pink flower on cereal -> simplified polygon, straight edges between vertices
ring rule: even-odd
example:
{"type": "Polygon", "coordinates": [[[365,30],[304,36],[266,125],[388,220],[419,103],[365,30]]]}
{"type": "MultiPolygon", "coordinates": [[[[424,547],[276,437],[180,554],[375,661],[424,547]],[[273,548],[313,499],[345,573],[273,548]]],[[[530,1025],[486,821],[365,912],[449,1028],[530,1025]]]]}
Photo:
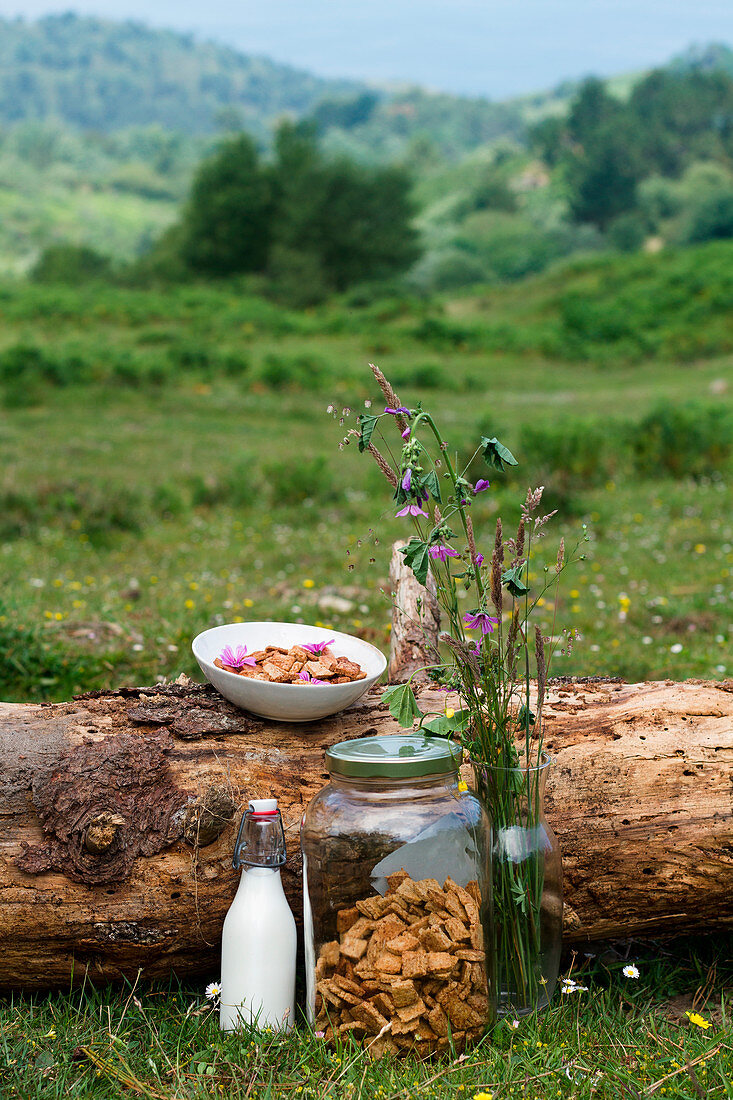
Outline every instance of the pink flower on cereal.
{"type": "Polygon", "coordinates": [[[231,646],[226,646],[219,655],[219,660],[225,665],[231,668],[241,668],[245,666],[256,667],[256,660],[252,657],[247,655],[247,647],[239,645],[235,653],[231,646]]]}

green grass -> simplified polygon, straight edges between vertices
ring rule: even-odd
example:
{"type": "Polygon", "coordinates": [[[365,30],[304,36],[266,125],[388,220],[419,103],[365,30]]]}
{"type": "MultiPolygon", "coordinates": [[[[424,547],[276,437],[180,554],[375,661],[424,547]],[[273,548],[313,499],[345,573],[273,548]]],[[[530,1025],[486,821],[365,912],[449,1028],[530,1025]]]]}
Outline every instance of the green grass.
{"type": "Polygon", "coordinates": [[[388,1100],[415,1098],[473,1098],[488,1093],[497,1100],[546,1100],[599,1097],[608,1100],[647,1097],[715,1100],[733,1095],[733,1029],[730,1018],[730,938],[682,940],[673,946],[596,947],[596,955],[567,955],[566,972],[588,991],[555,996],[548,1012],[527,1017],[515,1029],[504,1020],[464,1057],[372,1062],[355,1045],[330,1050],[302,1024],[289,1038],[255,1031],[225,1037],[219,1032],[217,1014],[203,997],[203,983],[140,985],[45,995],[7,996],[0,1004],[0,1094],[5,1098],[105,1097],[196,1098],[223,1096],[255,1100],[336,1098],[388,1100]],[[629,962],[637,963],[640,979],[624,978],[621,969],[629,962]],[[711,1026],[705,1028],[690,1021],[685,1012],[695,1012],[711,1026]]]}
{"type": "MultiPolygon", "coordinates": [[[[0,551],[6,583],[0,613],[0,694],[7,698],[64,698],[76,690],[196,672],[188,645],[193,635],[214,623],[242,618],[303,619],[355,633],[387,646],[391,611],[385,592],[390,541],[406,531],[391,515],[389,490],[369,458],[337,445],[365,399],[379,399],[366,362],[374,358],[397,380],[402,400],[430,402],[451,441],[466,454],[481,432],[500,435],[522,463],[511,484],[496,474],[491,492],[477,500],[473,517],[485,550],[498,509],[511,528],[528,483],[543,479],[548,506],[560,508],[546,549],[551,562],[561,533],[570,545],[585,522],[592,541],[562,594],[556,622],[579,629],[584,641],[554,665],[554,674],[619,675],[632,679],[731,676],[733,529],[730,506],[730,448],[701,461],[699,439],[683,439],[670,417],[674,479],[645,452],[643,477],[632,445],[636,425],[662,401],[730,414],[730,356],[718,353],[691,363],[652,358],[599,371],[593,364],[517,350],[534,324],[550,330],[557,320],[559,278],[554,274],[493,295],[431,302],[385,298],[358,308],[335,304],[302,314],[283,309],[230,285],[145,292],[92,286],[79,289],[10,285],[0,288],[5,324],[0,345],[0,387],[6,407],[0,419],[0,551]],[[500,323],[512,336],[505,350],[484,346],[482,335],[500,323]],[[596,438],[573,466],[562,440],[596,438]],[[48,662],[16,661],[26,631],[29,650],[48,649],[48,662]],[[325,413],[327,403],[354,409],[342,427],[325,413]],[[469,341],[449,339],[453,323],[474,334],[469,341]],[[348,602],[348,610],[329,607],[334,595],[348,602]]],[[[613,276],[592,266],[566,276],[562,293],[594,294],[613,276]]],[[[699,249],[698,270],[717,270],[719,252],[699,249]]],[[[648,284],[670,277],[651,265],[648,284]]],[[[548,603],[546,626],[551,629],[555,608],[548,603]]]]}

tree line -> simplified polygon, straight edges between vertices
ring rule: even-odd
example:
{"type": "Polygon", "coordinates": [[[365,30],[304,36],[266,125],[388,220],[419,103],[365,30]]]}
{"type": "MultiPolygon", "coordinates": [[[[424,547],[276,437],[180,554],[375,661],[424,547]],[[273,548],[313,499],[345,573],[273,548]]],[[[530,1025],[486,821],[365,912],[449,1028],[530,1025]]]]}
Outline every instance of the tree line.
{"type": "Polygon", "coordinates": [[[658,69],[636,84],[625,102],[610,94],[602,81],[592,78],[584,82],[565,117],[544,119],[532,132],[529,140],[548,165],[556,169],[565,182],[570,216],[578,223],[592,224],[605,233],[621,220],[636,215],[641,230],[645,210],[643,181],[656,178],[678,181],[691,166],[702,161],[722,166],[721,184],[700,215],[697,238],[693,231],[691,239],[733,236],[733,178],[726,184],[725,175],[733,166],[733,79],[724,71],[658,69]],[[709,223],[705,233],[702,223],[706,218],[709,223]]]}

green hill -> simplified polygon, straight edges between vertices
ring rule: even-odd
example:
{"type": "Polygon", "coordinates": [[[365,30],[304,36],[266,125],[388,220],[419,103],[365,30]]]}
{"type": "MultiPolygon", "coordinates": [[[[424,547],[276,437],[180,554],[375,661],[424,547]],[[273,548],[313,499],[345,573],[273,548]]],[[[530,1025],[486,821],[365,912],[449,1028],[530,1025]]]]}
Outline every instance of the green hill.
{"type": "Polygon", "coordinates": [[[6,125],[31,120],[54,120],[80,129],[107,132],[132,126],[157,125],[190,133],[211,133],[221,121],[222,112],[228,111],[245,126],[261,134],[273,119],[284,113],[305,114],[326,94],[347,94],[357,87],[348,82],[328,81],[260,57],[248,57],[226,47],[167,30],[155,30],[135,22],[115,22],[68,14],[47,16],[35,22],[0,20],[0,122],[6,125]]]}
{"type": "Polygon", "coordinates": [[[518,134],[522,127],[521,113],[513,107],[410,88],[394,92],[353,81],[325,79],[264,58],[246,55],[222,45],[172,31],[153,29],[137,22],[116,22],[66,13],[28,22],[21,19],[0,20],[0,125],[10,126],[29,121],[58,123],[81,130],[109,133],[125,128],[155,125],[188,134],[211,134],[222,128],[244,128],[264,139],[276,119],[285,115],[300,117],[316,113],[323,127],[350,134],[362,154],[394,157],[416,135],[428,134],[446,152],[457,154],[504,133],[518,134]]]}

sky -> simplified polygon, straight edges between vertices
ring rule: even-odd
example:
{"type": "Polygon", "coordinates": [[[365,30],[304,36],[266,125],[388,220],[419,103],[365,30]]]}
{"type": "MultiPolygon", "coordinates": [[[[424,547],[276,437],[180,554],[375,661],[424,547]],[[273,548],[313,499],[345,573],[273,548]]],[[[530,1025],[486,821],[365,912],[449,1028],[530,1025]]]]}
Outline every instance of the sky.
{"type": "Polygon", "coordinates": [[[408,82],[457,93],[498,98],[551,88],[563,79],[593,74],[605,76],[642,69],[663,62],[693,43],[720,41],[733,45],[733,0],[306,0],[154,0],[61,0],[0,0],[0,15],[32,17],[65,10],[117,19],[133,18],[157,26],[167,26],[224,42],[246,53],[265,55],[324,76],[346,77],[379,82],[408,82]]]}

